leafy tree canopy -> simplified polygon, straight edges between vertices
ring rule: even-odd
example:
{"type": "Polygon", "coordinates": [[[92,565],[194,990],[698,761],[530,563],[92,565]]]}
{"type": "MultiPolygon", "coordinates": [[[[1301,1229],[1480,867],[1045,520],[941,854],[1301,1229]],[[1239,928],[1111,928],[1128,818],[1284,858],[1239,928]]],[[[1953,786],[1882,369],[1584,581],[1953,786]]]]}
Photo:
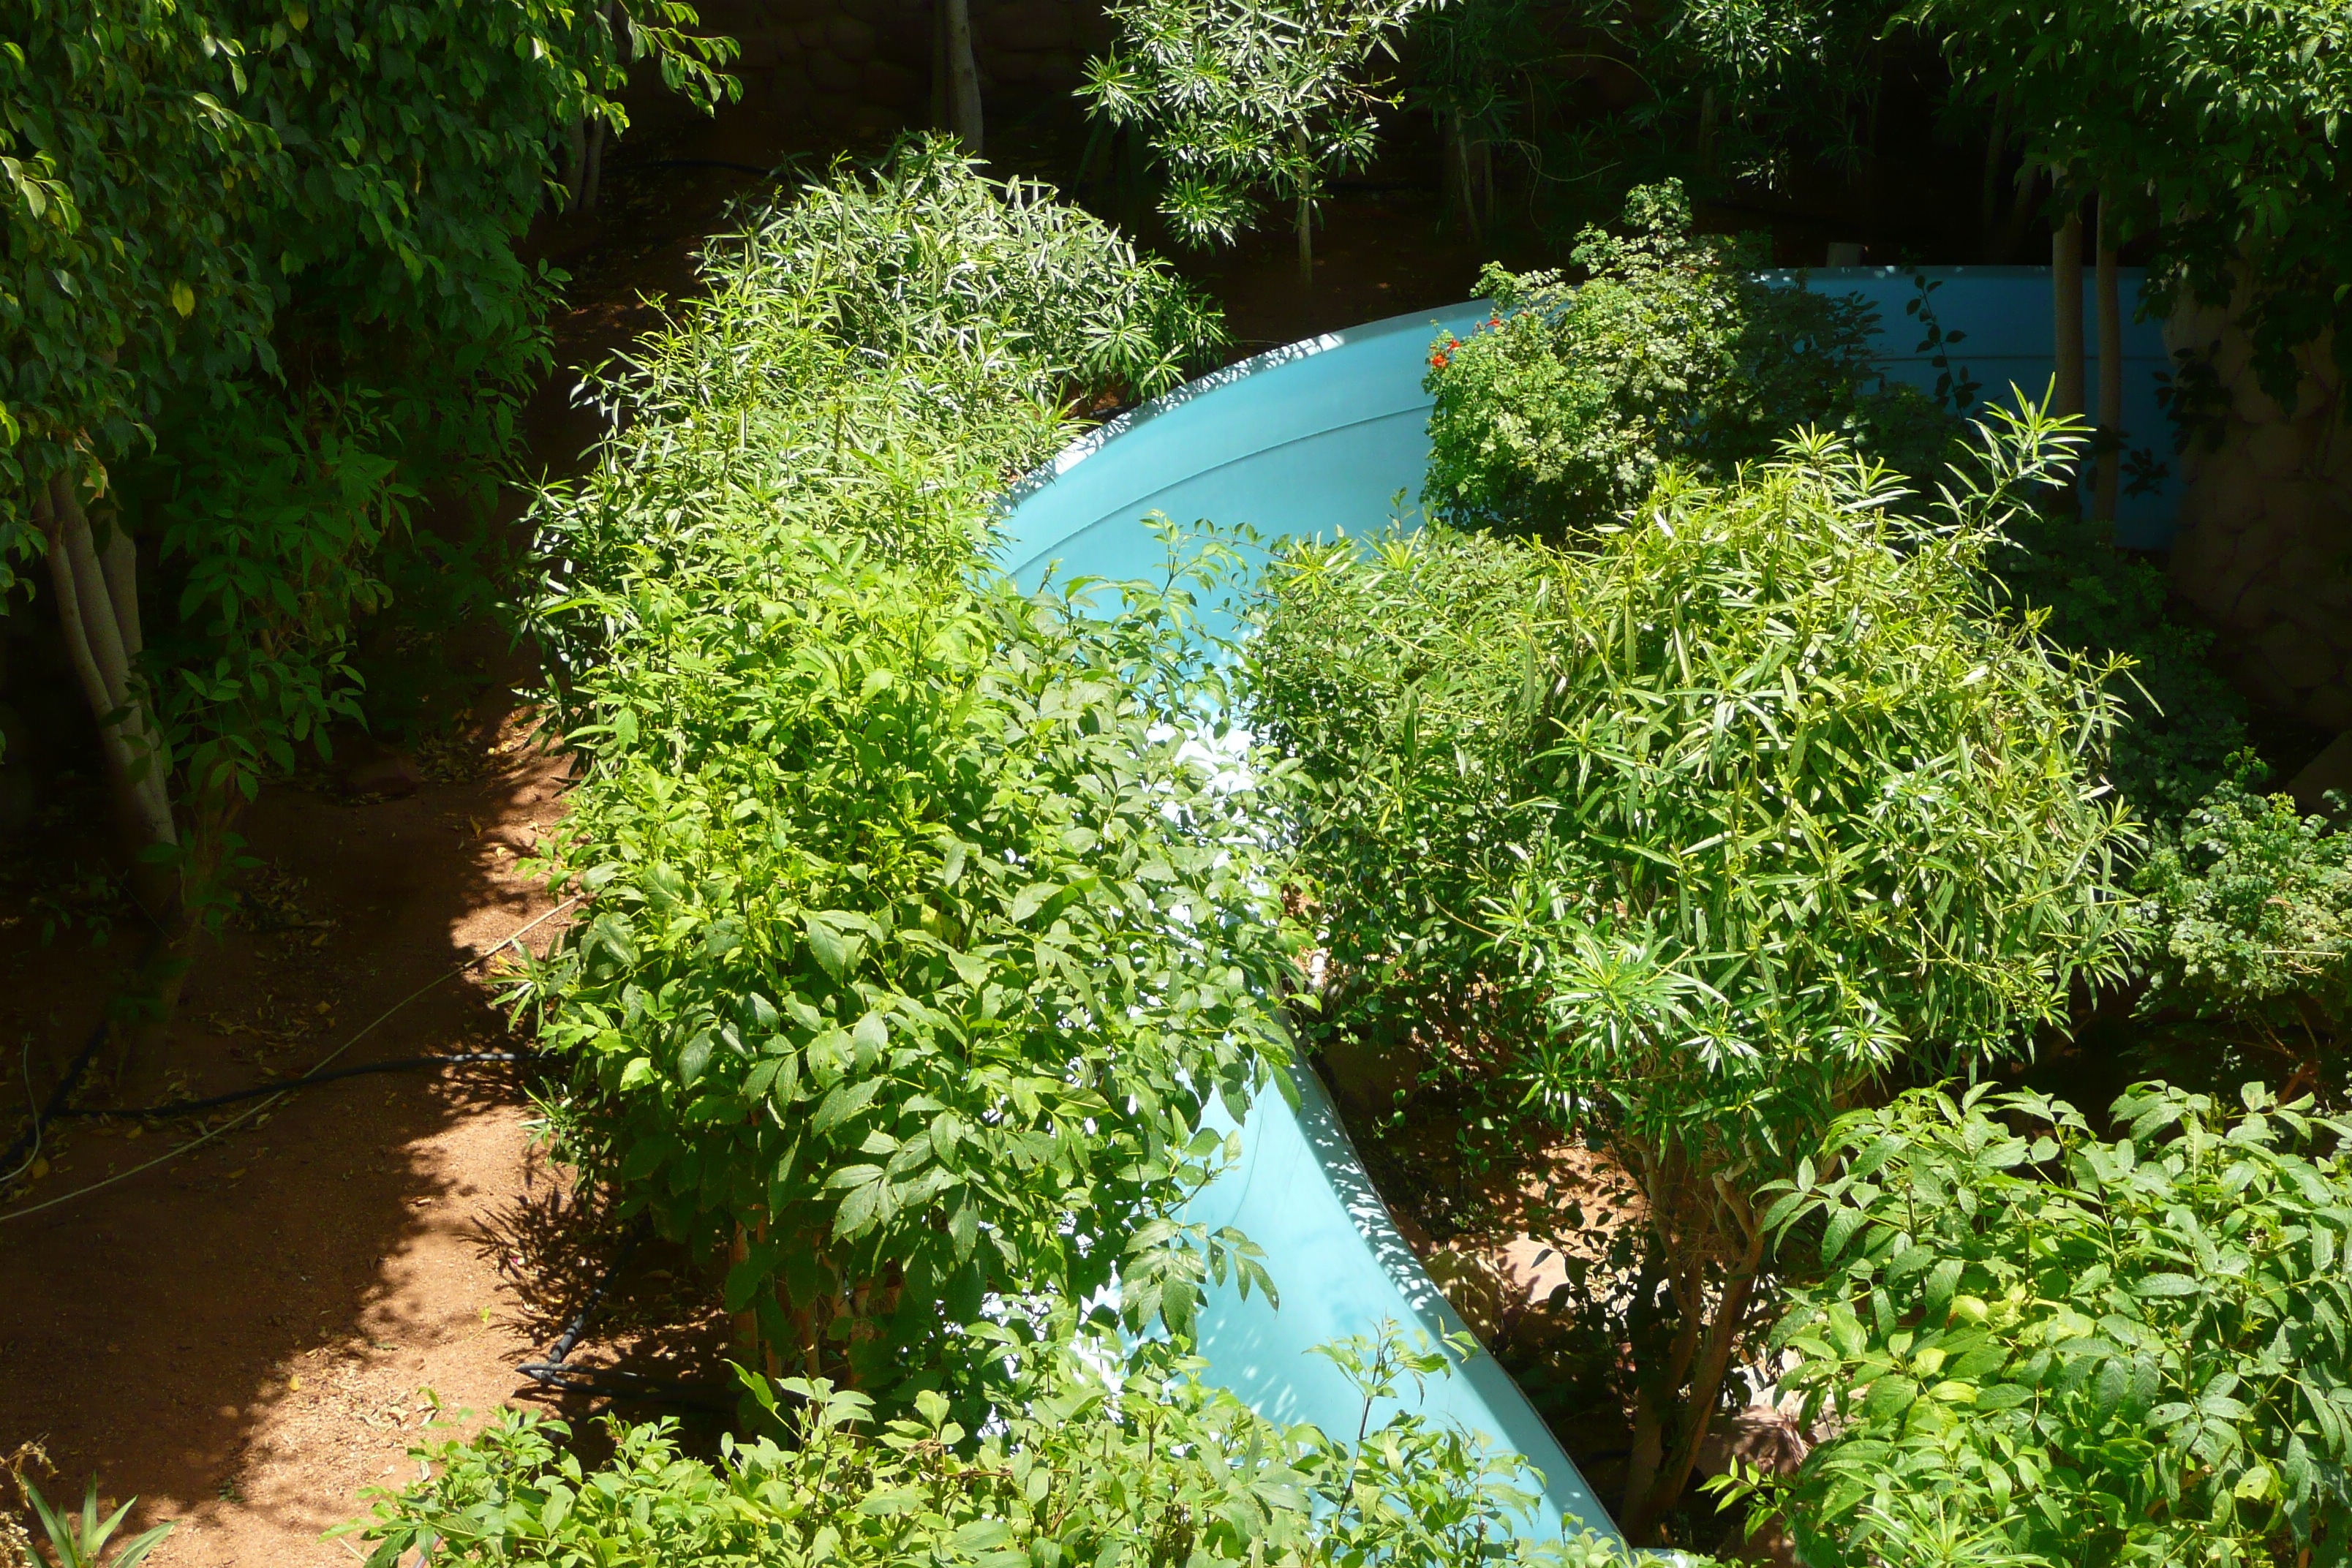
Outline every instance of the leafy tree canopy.
{"type": "Polygon", "coordinates": [[[2246,310],[2263,385],[2284,403],[2293,401],[2298,374],[2291,352],[2332,326],[2338,367],[2352,373],[2352,298],[2340,288],[2343,261],[2352,247],[2352,64],[2342,5],[2326,0],[1919,0],[1908,15],[1938,35],[1958,77],[1981,96],[2004,100],[2034,155],[2108,204],[2119,236],[2150,235],[2160,255],[2150,301],[2159,311],[2191,295],[2219,302],[2234,296],[2242,265],[2252,286],[2246,310]]]}

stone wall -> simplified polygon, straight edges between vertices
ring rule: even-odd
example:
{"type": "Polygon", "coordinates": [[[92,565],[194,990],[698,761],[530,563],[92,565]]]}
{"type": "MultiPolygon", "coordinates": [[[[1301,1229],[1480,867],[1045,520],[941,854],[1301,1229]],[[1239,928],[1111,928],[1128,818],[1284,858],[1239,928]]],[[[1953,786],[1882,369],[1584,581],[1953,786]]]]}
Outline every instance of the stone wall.
{"type": "MultiPolygon", "coordinates": [[[[747,96],[758,95],[829,132],[867,136],[930,122],[938,29],[936,0],[707,0],[697,7],[706,29],[734,37],[743,51],[732,70],[744,80],[747,96]]],[[[1096,0],[971,0],[972,30],[985,115],[992,128],[1071,92],[1079,83],[1087,58],[1108,48],[1110,29],[1096,0]]]]}
{"type": "Polygon", "coordinates": [[[2252,368],[2248,337],[2224,309],[2189,307],[2166,323],[2171,349],[2209,354],[2228,404],[2218,448],[2193,450],[2183,458],[2186,491],[2170,568],[2177,591],[2219,629],[2221,650],[2241,688],[2258,701],[2326,730],[2352,730],[2352,423],[2347,422],[2346,392],[2326,340],[2298,353],[2303,374],[2291,414],[2261,389],[2252,368]]]}

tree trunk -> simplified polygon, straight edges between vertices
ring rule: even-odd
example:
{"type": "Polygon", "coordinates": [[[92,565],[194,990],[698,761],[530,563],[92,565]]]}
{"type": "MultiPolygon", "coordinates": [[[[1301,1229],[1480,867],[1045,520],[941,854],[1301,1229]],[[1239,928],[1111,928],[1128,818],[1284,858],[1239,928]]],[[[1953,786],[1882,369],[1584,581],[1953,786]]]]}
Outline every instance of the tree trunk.
{"type": "Polygon", "coordinates": [[[1496,202],[1493,142],[1482,137],[1475,142],[1477,180],[1481,213],[1481,224],[1484,230],[1490,231],[1494,228],[1496,202]]]}
{"type": "Polygon", "coordinates": [[[2094,494],[2094,520],[2109,523],[2115,521],[2119,496],[2122,455],[2123,351],[2116,231],[2110,217],[2110,205],[2104,195],[2099,201],[2095,279],[2098,372],[2097,413],[2100,444],[2094,494]]]}
{"type": "Polygon", "coordinates": [[[2080,416],[2084,410],[2084,279],[2082,266],[2083,235],[2079,206],[2068,209],[2053,236],[2053,341],[2054,375],[2053,414],[2080,416]]]}
{"type": "Polygon", "coordinates": [[[2015,181],[2012,203],[2007,217],[1984,258],[1990,264],[2008,264],[2020,254],[2035,211],[2032,199],[2041,177],[2041,168],[2031,160],[2022,160],[2015,181]]]}
{"type": "Polygon", "coordinates": [[[1634,1430],[1621,1517],[1627,1539],[1640,1545],[1664,1507],[1660,1489],[1666,1468],[1664,1442],[1669,1413],[1685,1403],[1682,1391],[1699,1345],[1703,1303],[1690,1301],[1688,1282],[1678,1282],[1674,1292],[1680,1309],[1679,1321],[1664,1369],[1641,1382],[1637,1394],[1634,1430]]]}
{"type": "Polygon", "coordinates": [[[946,16],[950,128],[971,158],[983,157],[983,121],[977,68],[972,47],[969,0],[941,0],[946,16]]]}
{"type": "Polygon", "coordinates": [[[563,211],[570,213],[580,209],[586,170],[587,132],[588,120],[576,120],[568,127],[565,171],[563,184],[566,195],[563,211]]]}
{"type": "MultiPolygon", "coordinates": [[[[744,1310],[735,1314],[732,1320],[732,1336],[735,1346],[741,1353],[745,1366],[757,1365],[760,1335],[757,1311],[747,1303],[744,1310]]],[[[729,1249],[730,1269],[747,1261],[750,1254],[751,1234],[746,1226],[740,1223],[735,1227],[729,1249]]]]}
{"type": "Polygon", "coordinates": [[[167,788],[169,759],[153,722],[134,662],[142,647],[135,595],[135,552],[126,531],[112,527],[103,564],[72,480],[61,476],[34,496],[35,520],[47,539],[50,574],[68,655],[98,725],[116,810],[133,855],[155,846],[174,847],[179,841],[167,788]]]}
{"type": "Polygon", "coordinates": [[[1721,1288],[1683,1403],[1684,1418],[1676,1444],[1659,1468],[1644,1508],[1626,1520],[1628,1538],[1639,1542],[1659,1516],[1684,1493],[1710,1426],[1763,1258],[1765,1237],[1755,1224],[1745,1202],[1718,1184],[1723,1202],[1743,1231],[1744,1248],[1721,1288]]]}
{"type": "Polygon", "coordinates": [[[1985,146],[1979,196],[1980,235],[1987,245],[1992,240],[1998,211],[2000,174],[2006,145],[2007,114],[2007,96],[2003,94],[1997,100],[1985,146]]]}
{"type": "Polygon", "coordinates": [[[950,79],[948,7],[945,0],[935,0],[931,60],[929,123],[933,129],[944,132],[950,130],[950,79]]]}
{"type": "Polygon", "coordinates": [[[601,161],[608,129],[605,121],[599,118],[591,126],[587,137],[580,209],[593,214],[597,208],[601,184],[601,161]]]}
{"type": "MultiPolygon", "coordinates": [[[[609,130],[606,121],[599,115],[587,121],[580,147],[580,178],[574,188],[574,209],[593,213],[597,207],[601,184],[602,154],[609,130]]],[[[617,0],[605,0],[597,12],[606,34],[618,54],[615,11],[617,0]]]]}
{"type": "Polygon", "coordinates": [[[1310,197],[1303,194],[1298,198],[1297,208],[1297,233],[1299,278],[1303,287],[1311,289],[1314,282],[1314,265],[1312,231],[1314,214],[1314,204],[1310,197]]]}
{"type": "Polygon", "coordinates": [[[1450,184],[1454,184],[1466,227],[1474,245],[1481,245],[1483,240],[1474,187],[1474,179],[1467,131],[1462,116],[1457,110],[1447,114],[1450,184]]]}

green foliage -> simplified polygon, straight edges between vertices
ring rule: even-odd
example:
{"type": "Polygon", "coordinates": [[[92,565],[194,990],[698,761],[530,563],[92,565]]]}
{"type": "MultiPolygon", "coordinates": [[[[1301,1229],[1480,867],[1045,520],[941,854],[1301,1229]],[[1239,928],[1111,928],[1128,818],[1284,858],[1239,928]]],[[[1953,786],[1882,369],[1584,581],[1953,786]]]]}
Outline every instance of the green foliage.
{"type": "Polygon", "coordinates": [[[2105,671],[2050,652],[1997,623],[1978,586],[2011,495],[2063,459],[2064,443],[2029,430],[2002,452],[1996,482],[1928,522],[1891,510],[1885,474],[1822,441],[1727,489],[1664,483],[1622,532],[1604,536],[1564,587],[1536,775],[1557,816],[1522,879],[1491,907],[1504,940],[1548,994],[1554,1026],[1534,1081],[1565,1108],[1601,1107],[1645,1144],[1707,1151],[1730,1164],[1761,1157],[1783,1115],[1817,1126],[1846,1089],[1903,1057],[1983,1058],[2040,1024],[2063,1023],[2073,984],[2117,974],[2131,923],[2116,889],[2116,858],[2135,842],[2130,820],[2100,795],[2093,773],[2116,716],[2094,681],[2105,671]]]}
{"type": "Polygon", "coordinates": [[[636,1210],[695,1243],[745,1242],[725,1289],[798,1364],[880,1388],[934,1374],[944,1335],[992,1297],[1083,1299],[1108,1282],[1129,1244],[1130,1310],[1185,1328],[1204,1277],[1264,1279],[1240,1238],[1174,1226],[1172,1214],[1219,1145],[1198,1123],[1212,1093],[1239,1112],[1281,1059],[1268,1004],[1286,959],[1254,817],[1262,786],[1220,777],[1227,675],[1197,630],[1192,595],[1222,568],[1213,550],[1156,585],[1024,595],[982,564],[997,492],[1062,439],[1061,397],[1115,380],[1150,391],[1205,342],[1210,322],[1192,296],[1094,221],[1024,185],[996,186],[940,142],[907,149],[875,179],[843,173],[714,249],[706,297],[646,342],[606,395],[625,417],[588,479],[544,491],[536,513],[551,582],[534,618],[562,679],[550,696],[582,769],[553,878],[593,895],[594,912],[522,989],[579,1068],[571,1142],[636,1210]]]}
{"type": "Polygon", "coordinates": [[[2113,545],[2113,526],[2083,518],[2032,512],[2018,516],[1990,563],[2004,596],[2020,616],[2040,615],[2039,634],[2055,646],[2104,660],[2120,656],[2130,663],[2109,686],[2121,709],[2106,771],[2121,796],[2163,837],[2175,835],[2189,812],[2228,773],[2230,757],[2246,743],[2247,700],[2210,662],[2210,630],[2182,621],[2169,611],[2170,584],[2163,567],[2113,545]]]}
{"type": "Polygon", "coordinates": [[[1534,708],[1559,608],[1559,561],[1515,542],[1432,526],[1412,533],[1286,545],[1262,574],[1253,636],[1244,645],[1249,710],[1260,738],[1292,766],[1283,813],[1297,871],[1310,889],[1328,970],[1321,1007],[1307,1025],[1393,1047],[1427,1014],[1458,1005],[1485,964],[1483,930],[1470,919],[1481,898],[1509,885],[1546,824],[1529,759],[1545,748],[1534,708]]]}
{"type": "Polygon", "coordinates": [[[348,665],[349,629],[390,599],[378,568],[383,545],[404,535],[415,493],[396,457],[401,436],[375,396],[314,395],[310,407],[276,406],[256,389],[232,384],[204,419],[205,439],[173,444],[144,476],[153,484],[142,512],[158,526],[158,555],[178,579],[178,598],[156,652],[172,671],[157,704],[193,797],[222,814],[255,797],[262,778],[294,768],[298,744],[323,745],[330,723],[360,718],[358,680],[348,665]]]}
{"type": "Polygon", "coordinates": [[[102,1521],[100,1516],[97,1479],[89,1479],[80,1516],[55,1511],[37,1488],[18,1478],[20,1489],[45,1533],[58,1568],[135,1568],[173,1531],[173,1522],[161,1523],[124,1542],[112,1541],[137,1500],[129,1500],[102,1521]]]}
{"type": "Polygon", "coordinates": [[[0,281],[0,577],[71,531],[86,500],[100,545],[136,537],[164,558],[150,579],[171,613],[147,616],[145,660],[130,579],[82,606],[95,645],[120,643],[134,668],[89,698],[95,712],[152,710],[168,742],[152,763],[184,768],[204,849],[267,773],[358,708],[347,652],[356,619],[382,606],[387,554],[407,551],[406,502],[430,490],[485,504],[512,441],[520,395],[548,360],[541,320],[558,278],[520,259],[515,245],[545,200],[553,142],[583,115],[618,123],[628,58],[658,55],[666,76],[708,101],[733,86],[712,72],[732,46],[683,36],[693,12],[671,0],[616,10],[541,0],[389,6],[352,0],[299,5],[236,0],[191,6],[142,0],[38,0],[0,49],[0,214],[8,236],[0,281]]]}
{"type": "Polygon", "coordinates": [[[1609,521],[1633,506],[1669,463],[1722,480],[1740,464],[1768,458],[1780,439],[1801,426],[1846,432],[1872,454],[1924,480],[1938,476],[1958,427],[1913,390],[1887,384],[1870,368],[1867,351],[1875,314],[1857,298],[1762,283],[1749,275],[1760,258],[1743,241],[1695,235],[1680,184],[1671,182],[1629,196],[1623,237],[1588,228],[1573,256],[1588,280],[1571,288],[1558,272],[1517,275],[1490,265],[1477,287],[1496,302],[1498,314],[1467,341],[1443,341],[1431,355],[1433,452],[1423,499],[1433,513],[1463,526],[1500,526],[1558,537],[1609,521]]]}
{"type": "Polygon", "coordinates": [[[1428,0],[1112,0],[1105,8],[1119,33],[1111,54],[1090,63],[1085,94],[1093,111],[1115,126],[1139,126],[1169,178],[1160,210],[1178,233],[1193,242],[1228,241],[1260,219],[1265,200],[1294,209],[1304,247],[1313,214],[1330,181],[1368,164],[1377,145],[1376,110],[1387,101],[1368,74],[1379,56],[1394,56],[1394,35],[1428,0]]]}
{"type": "MultiPolygon", "coordinates": [[[[1329,1026],[1398,1033],[1418,1013],[1440,1024],[1486,993],[1509,999],[1498,1068],[1559,1126],[1610,1146],[1645,1195],[1654,1246],[1624,1310],[1641,1385],[1637,1419],[1664,1425],[1662,1468],[1633,1481],[1623,1520],[1635,1537],[1678,1492],[1748,1313],[1765,1250],[1748,1194],[1806,1148],[1849,1094],[1899,1064],[1980,1058],[2063,1016],[2073,984],[2119,974],[2136,928],[2115,883],[2134,828],[2095,778],[2115,713],[2107,668],[2057,655],[1994,613],[1982,574],[2020,493],[2063,462],[2072,440],[2034,414],[1987,446],[1985,475],[1945,500],[1932,521],[1906,514],[1887,472],[1817,437],[1717,488],[1671,472],[1625,523],[1598,529],[1582,552],[1431,528],[1407,538],[1292,546],[1269,567],[1248,676],[1258,733],[1296,765],[1297,858],[1330,934],[1329,1026]]],[[[1443,1064],[1465,1054],[1440,1027],[1413,1047],[1443,1064]]]]}
{"type": "MultiPolygon", "coordinates": [[[[612,1424],[616,1456],[593,1472],[555,1447],[569,1428],[534,1415],[508,1413],[471,1444],[444,1443],[427,1453],[439,1473],[377,1501],[371,1568],[391,1568],[410,1549],[436,1540],[449,1562],[501,1563],[656,1563],[676,1568],[751,1563],[778,1565],[932,1563],[951,1568],[1093,1563],[1106,1568],[1203,1568],[1223,1563],[1301,1568],[1454,1568],[1467,1562],[1548,1568],[1612,1568],[1627,1561],[1614,1544],[1591,1537],[1543,1546],[1510,1537],[1509,1516],[1535,1501],[1523,1461],[1493,1454],[1462,1433],[1401,1412],[1357,1443],[1331,1439],[1309,1426],[1281,1429],[1193,1376],[1201,1363],[1157,1345],[1136,1351],[1108,1380],[1063,1345],[1017,1358],[1005,1416],[976,1434],[954,1421],[943,1396],[921,1395],[909,1415],[874,1426],[872,1402],[820,1380],[752,1381],[762,1401],[791,1423],[791,1442],[724,1440],[717,1466],[683,1456],[668,1426],[612,1424]]],[[[1378,1343],[1336,1347],[1355,1363],[1368,1418],[1382,1378],[1443,1373],[1445,1353],[1406,1350],[1391,1331],[1378,1343]]]]}
{"type": "Polygon", "coordinates": [[[2253,1071],[2342,1094],[2344,1068],[2333,1047],[2352,1012],[2352,843],[2323,816],[2302,815],[2290,795],[2259,796],[2248,787],[2250,768],[2220,785],[2189,814],[2177,842],[2160,847],[2135,879],[2158,942],[2141,1012],[2157,1016],[2174,1010],[2221,1025],[2221,1059],[2202,1064],[2205,1072],[2253,1071]]]}
{"type": "Polygon", "coordinates": [[[2234,297],[2244,268],[2245,313],[2263,387],[2283,403],[2294,400],[2300,374],[2291,353],[2332,326],[2338,369],[2352,373],[2352,296],[2340,288],[2341,258],[2352,246],[2352,205],[2340,198],[2352,174],[2343,126],[2352,115],[2352,50],[2346,47],[2342,6],[2332,0],[2286,0],[2259,5],[2189,0],[2117,5],[2109,0],[1918,0],[1907,16],[1940,34],[1957,77],[1979,98],[2005,103],[2031,158],[2062,171],[2075,191],[2097,190],[2120,238],[2145,237],[2154,247],[2151,302],[2160,310],[2191,295],[2218,303],[2234,297]]]}
{"type": "Polygon", "coordinates": [[[1818,1241],[1826,1280],[1798,1291],[1774,1342],[1797,1358],[1782,1386],[1804,1393],[1808,1418],[1833,1412],[1839,1425],[1788,1485],[1765,1489],[1762,1510],[1785,1510],[1806,1561],[1819,1563],[2214,1564],[2346,1563],[2352,1433],[2352,1173],[2344,1158],[2350,1127],[2248,1087],[2234,1118],[2203,1096],[2144,1083],[2115,1104],[2121,1136],[2102,1142],[2071,1107],[2038,1095],[1916,1094],[1843,1121],[1819,1159],[1804,1163],[1767,1218],[1777,1230],[1818,1241]]]}
{"type": "MultiPolygon", "coordinates": [[[[1465,973],[1494,930],[1546,972],[1538,932],[1580,931],[1678,973],[1654,1043],[1691,1072],[1740,1076],[1779,1053],[1837,1058],[1843,1073],[1883,1064],[1904,1045],[1980,1053],[2056,1015],[2074,974],[2113,973],[2126,921],[2110,868],[2131,829],[2090,776],[2116,717],[2100,667],[2052,652],[1994,616],[1980,578],[2019,488],[2063,458],[2065,441],[2036,423],[1994,451],[1995,477],[1930,521],[1906,515],[1885,475],[1826,439],[1799,446],[1729,487],[1671,479],[1631,518],[1574,553],[1430,529],[1399,540],[1292,545],[1269,571],[1248,671],[1259,732],[1299,767],[1299,842],[1346,967],[1465,973]]],[[[1654,1113],[1708,1127],[1720,1112],[1712,1097],[1661,1096],[1654,1113]]],[[[1590,1089],[1625,1085],[1624,1061],[1595,1059],[1590,1089]]],[[[1607,1027],[1577,1047],[1606,1054],[1607,1027]]]]}
{"type": "Polygon", "coordinates": [[[1885,85],[1885,40],[1897,6],[1892,0],[1683,0],[1664,8],[1643,42],[1646,60],[1678,121],[1696,123],[1699,163],[1748,185],[1784,191],[1802,162],[1811,161],[1851,176],[1870,154],[1868,129],[1885,85]]]}

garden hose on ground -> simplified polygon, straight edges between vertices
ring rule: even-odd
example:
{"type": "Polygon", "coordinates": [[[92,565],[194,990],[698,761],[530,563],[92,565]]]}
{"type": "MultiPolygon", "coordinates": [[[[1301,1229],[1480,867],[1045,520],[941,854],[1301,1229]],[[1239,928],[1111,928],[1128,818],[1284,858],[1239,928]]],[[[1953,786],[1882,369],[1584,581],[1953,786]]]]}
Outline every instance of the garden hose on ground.
{"type": "MultiPolygon", "coordinates": [[[[46,1104],[35,1105],[30,1066],[30,1037],[26,1040],[22,1062],[31,1123],[13,1141],[0,1161],[6,1173],[0,1175],[0,1188],[30,1168],[37,1157],[45,1126],[70,1113],[66,1105],[89,1068],[110,1031],[112,1020],[101,1017],[54,1088],[46,1104]]],[[[144,973],[161,950],[164,941],[159,930],[150,933],[134,967],[134,973],[144,973]]]]}
{"type": "Polygon", "coordinates": [[[392,1005],[314,1065],[311,1072],[299,1079],[264,1087],[253,1108],[180,1145],[138,1165],[37,1204],[0,1213],[0,1225],[18,1220],[128,1180],[223,1135],[274,1104],[302,1084],[316,1079],[339,1058],[394,1016],[442,983],[491,959],[537,927],[581,903],[587,895],[575,895],[522,925],[498,943],[429,981],[392,1005]]]}
{"type": "Polygon", "coordinates": [[[567,1368],[564,1363],[582,1339],[587,1326],[621,1269],[631,1260],[646,1236],[642,1226],[633,1230],[542,1362],[524,1363],[516,1369],[523,1375],[551,1389],[605,1398],[614,1404],[625,1402],[656,1403],[732,1413],[736,1403],[735,1392],[724,1385],[659,1379],[611,1369],[585,1372],[567,1368]]]}
{"type": "Polygon", "coordinates": [[[397,1058],[315,1071],[297,1079],[276,1079],[208,1097],[173,1100],[142,1108],[77,1108],[49,1111],[45,1120],[51,1121],[72,1118],[90,1119],[114,1117],[136,1119],[176,1118],[223,1105],[349,1077],[472,1063],[500,1062],[538,1062],[548,1058],[541,1052],[507,1052],[457,1053],[397,1058]]]}

